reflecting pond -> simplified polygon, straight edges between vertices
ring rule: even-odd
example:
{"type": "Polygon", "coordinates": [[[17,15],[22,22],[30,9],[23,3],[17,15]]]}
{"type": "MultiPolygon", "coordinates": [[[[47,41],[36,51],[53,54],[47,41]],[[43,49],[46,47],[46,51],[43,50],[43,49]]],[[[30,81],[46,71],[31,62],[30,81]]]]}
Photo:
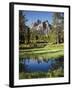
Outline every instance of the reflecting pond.
{"type": "Polygon", "coordinates": [[[19,72],[24,72],[22,71],[30,73],[33,72],[46,72],[55,70],[59,68],[63,70],[64,68],[64,57],[54,58],[48,59],[40,58],[42,57],[36,58],[31,58],[27,57],[25,58],[21,58],[19,61],[19,72]]]}

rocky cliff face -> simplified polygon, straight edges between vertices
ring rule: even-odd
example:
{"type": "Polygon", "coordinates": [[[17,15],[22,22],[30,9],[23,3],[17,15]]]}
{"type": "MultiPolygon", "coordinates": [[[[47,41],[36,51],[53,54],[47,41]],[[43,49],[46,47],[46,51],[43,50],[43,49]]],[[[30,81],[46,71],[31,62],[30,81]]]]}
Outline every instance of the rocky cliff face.
{"type": "Polygon", "coordinates": [[[31,30],[35,30],[41,34],[47,35],[50,30],[49,22],[47,21],[43,21],[45,22],[36,23],[36,22],[32,24],[31,29],[31,30]]]}

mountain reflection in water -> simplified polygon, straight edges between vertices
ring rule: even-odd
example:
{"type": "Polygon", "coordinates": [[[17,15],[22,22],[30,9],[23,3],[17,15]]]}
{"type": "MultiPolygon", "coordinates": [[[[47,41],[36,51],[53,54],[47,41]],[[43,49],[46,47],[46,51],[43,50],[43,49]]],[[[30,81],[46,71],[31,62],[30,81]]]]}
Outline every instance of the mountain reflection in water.
{"type": "Polygon", "coordinates": [[[26,58],[22,58],[19,63],[19,70],[20,72],[24,71],[25,72],[48,72],[50,70],[54,70],[60,68],[63,70],[64,68],[64,57],[60,57],[55,59],[42,59],[41,57],[32,59],[28,57],[26,58]]]}

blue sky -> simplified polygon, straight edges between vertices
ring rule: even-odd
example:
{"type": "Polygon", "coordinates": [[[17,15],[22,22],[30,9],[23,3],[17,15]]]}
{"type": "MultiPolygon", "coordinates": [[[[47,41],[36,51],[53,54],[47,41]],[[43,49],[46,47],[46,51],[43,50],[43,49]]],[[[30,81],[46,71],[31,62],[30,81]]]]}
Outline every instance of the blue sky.
{"type": "Polygon", "coordinates": [[[52,21],[52,17],[54,12],[50,12],[40,11],[24,11],[23,12],[26,16],[27,21],[28,20],[26,23],[27,26],[29,26],[33,23],[37,21],[38,19],[42,21],[42,22],[46,20],[48,20],[48,21],[51,25],[52,21]]]}

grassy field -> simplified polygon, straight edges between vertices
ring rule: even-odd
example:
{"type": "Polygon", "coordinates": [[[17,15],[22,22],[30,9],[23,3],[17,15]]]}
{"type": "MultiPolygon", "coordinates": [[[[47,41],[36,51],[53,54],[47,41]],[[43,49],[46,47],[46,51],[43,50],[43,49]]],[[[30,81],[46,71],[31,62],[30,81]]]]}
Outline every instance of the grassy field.
{"type": "Polygon", "coordinates": [[[42,48],[38,48],[28,49],[20,49],[19,52],[19,57],[22,58],[26,56],[30,57],[31,58],[36,57],[40,57],[40,56],[44,58],[54,58],[59,57],[64,55],[64,45],[62,44],[56,44],[54,45],[48,45],[42,48]]]}

